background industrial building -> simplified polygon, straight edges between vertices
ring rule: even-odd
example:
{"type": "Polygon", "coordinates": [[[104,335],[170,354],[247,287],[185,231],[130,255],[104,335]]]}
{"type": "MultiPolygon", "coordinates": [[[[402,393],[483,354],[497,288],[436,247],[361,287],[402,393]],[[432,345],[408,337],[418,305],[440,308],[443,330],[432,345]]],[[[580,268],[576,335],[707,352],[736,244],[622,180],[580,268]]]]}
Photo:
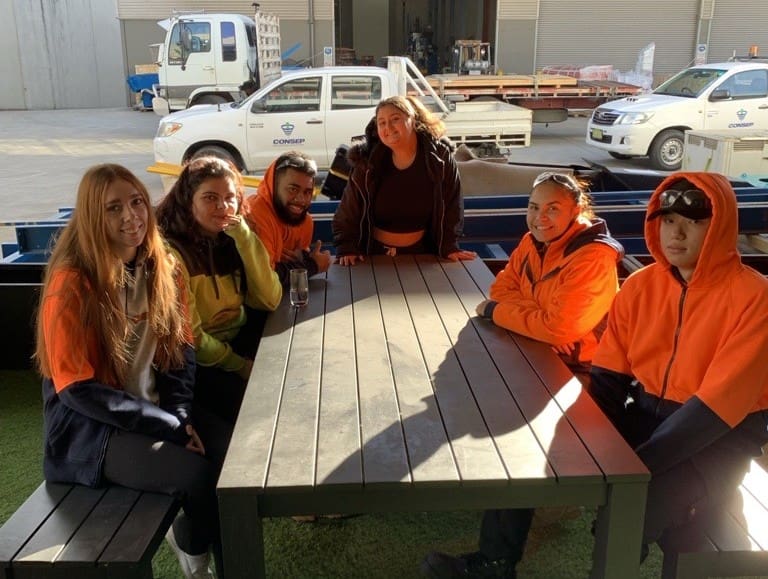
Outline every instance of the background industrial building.
{"type": "MultiPolygon", "coordinates": [[[[339,57],[374,63],[389,54],[409,54],[437,72],[450,67],[453,42],[459,38],[490,41],[494,66],[507,73],[529,74],[546,66],[569,65],[611,65],[618,70],[632,70],[643,46],[655,42],[654,76],[661,79],[697,61],[715,62],[728,59],[735,52],[745,55],[749,47],[757,44],[768,55],[768,3],[764,0],[514,0],[261,0],[261,10],[280,16],[283,52],[298,64],[322,66],[324,47],[333,46],[339,57]]],[[[0,0],[0,10],[7,32],[0,37],[0,109],[52,109],[125,106],[134,102],[124,82],[138,64],[151,63],[156,55],[151,45],[163,42],[164,31],[156,22],[170,16],[173,10],[254,13],[249,0],[23,0],[0,0]]]]}

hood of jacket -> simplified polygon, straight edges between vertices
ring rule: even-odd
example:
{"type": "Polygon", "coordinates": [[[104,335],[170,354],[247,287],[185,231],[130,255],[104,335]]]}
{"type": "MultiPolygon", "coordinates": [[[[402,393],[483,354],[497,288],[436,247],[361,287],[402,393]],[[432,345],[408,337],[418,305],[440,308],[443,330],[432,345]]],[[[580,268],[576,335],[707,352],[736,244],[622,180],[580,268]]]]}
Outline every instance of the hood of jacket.
{"type": "MultiPolygon", "coordinates": [[[[255,194],[250,196],[245,200],[243,211],[247,219],[249,218],[254,211],[268,211],[276,219],[281,220],[275,206],[275,168],[277,159],[275,159],[268,167],[259,185],[255,194]]],[[[286,227],[292,225],[285,223],[286,227]]]]}
{"type": "Polygon", "coordinates": [[[304,249],[311,243],[313,231],[313,219],[308,211],[301,223],[295,224],[285,222],[278,213],[275,204],[275,171],[276,159],[269,166],[256,192],[244,201],[243,214],[249,226],[259,237],[264,244],[269,254],[272,268],[281,261],[284,248],[294,250],[298,247],[304,249]]]}
{"type": "Polygon", "coordinates": [[[671,270],[671,265],[664,255],[660,240],[660,226],[662,219],[658,218],[648,221],[647,216],[660,208],[660,199],[661,193],[680,180],[685,179],[705,193],[712,203],[712,218],[695,270],[688,283],[689,286],[705,287],[716,283],[729,275],[733,267],[740,266],[740,258],[737,248],[738,226],[738,211],[736,198],[729,181],[724,176],[714,173],[693,173],[681,172],[667,177],[657,188],[652,195],[648,205],[644,229],[646,242],[649,250],[656,262],[666,268],[671,270]]]}

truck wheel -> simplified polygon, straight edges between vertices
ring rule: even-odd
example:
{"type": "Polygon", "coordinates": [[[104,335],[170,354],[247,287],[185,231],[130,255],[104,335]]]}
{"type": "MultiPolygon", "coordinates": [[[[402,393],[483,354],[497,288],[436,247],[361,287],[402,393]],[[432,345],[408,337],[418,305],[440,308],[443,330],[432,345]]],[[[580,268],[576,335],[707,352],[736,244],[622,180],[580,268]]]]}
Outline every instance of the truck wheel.
{"type": "Polygon", "coordinates": [[[222,95],[210,94],[204,94],[197,98],[192,102],[192,106],[200,104],[222,104],[230,101],[222,95]]]}
{"type": "Polygon", "coordinates": [[[203,156],[214,156],[230,162],[236,166],[240,172],[242,171],[242,167],[231,153],[226,149],[222,147],[213,145],[207,145],[209,146],[204,146],[199,149],[190,157],[190,161],[203,156]]]}
{"type": "Polygon", "coordinates": [[[622,160],[626,160],[632,158],[632,157],[633,156],[620,153],[612,152],[609,151],[609,155],[615,159],[622,160]]]}
{"type": "Polygon", "coordinates": [[[656,136],[649,150],[649,156],[653,167],[660,170],[669,171],[673,171],[678,170],[681,166],[684,153],[684,132],[674,129],[669,129],[663,131],[656,136]]]}

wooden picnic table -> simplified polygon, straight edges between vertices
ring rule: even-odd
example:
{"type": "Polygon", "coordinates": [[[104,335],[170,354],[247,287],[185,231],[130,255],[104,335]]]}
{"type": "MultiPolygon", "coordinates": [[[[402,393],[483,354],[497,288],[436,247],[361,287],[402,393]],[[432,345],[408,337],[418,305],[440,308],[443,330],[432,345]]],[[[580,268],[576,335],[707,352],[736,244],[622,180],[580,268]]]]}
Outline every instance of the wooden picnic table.
{"type": "Polygon", "coordinates": [[[475,315],[475,306],[484,298],[494,277],[481,260],[452,263],[421,255],[371,258],[353,267],[332,266],[326,274],[310,279],[310,303],[302,309],[291,308],[287,299],[269,316],[218,486],[225,564],[228,578],[265,576],[262,518],[289,515],[581,505],[599,506],[592,577],[637,578],[648,471],[549,346],[508,332],[475,315]]]}

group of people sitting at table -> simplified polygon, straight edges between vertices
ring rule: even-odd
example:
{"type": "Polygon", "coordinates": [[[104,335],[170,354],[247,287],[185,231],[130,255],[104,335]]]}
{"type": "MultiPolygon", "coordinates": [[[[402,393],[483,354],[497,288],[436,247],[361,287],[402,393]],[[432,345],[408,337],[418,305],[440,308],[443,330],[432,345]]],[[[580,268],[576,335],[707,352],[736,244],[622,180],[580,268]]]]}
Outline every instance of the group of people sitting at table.
{"type": "MultiPolygon", "coordinates": [[[[216,576],[224,578],[215,487],[251,371],[266,313],[279,307],[291,268],[305,268],[311,275],[326,272],[334,259],[314,238],[310,208],[317,169],[313,160],[298,152],[280,155],[269,167],[255,195],[244,198],[241,176],[231,162],[210,156],[193,159],[183,169],[175,185],[153,212],[147,188],[123,166],[105,163],[87,170],[80,183],[73,217],[60,234],[47,265],[38,318],[36,359],[43,381],[45,433],[44,472],[46,479],[95,486],[110,483],[177,496],[183,506],[166,536],[187,578],[211,578],[210,551],[215,555],[216,576]]],[[[651,195],[645,219],[645,240],[655,262],[629,276],[619,291],[617,267],[624,251],[603,220],[594,216],[586,183],[571,175],[546,171],[534,181],[527,206],[527,231],[475,312],[486,322],[552,345],[651,472],[643,537],[643,557],[652,542],[671,549],[690,524],[727,501],[768,438],[768,365],[759,362],[768,350],[768,282],[739,259],[736,196],[727,179],[714,173],[673,173],[651,195]]],[[[332,224],[338,266],[356,266],[368,256],[431,253],[453,261],[476,259],[476,253],[459,248],[463,206],[459,173],[442,124],[415,98],[393,97],[380,102],[362,143],[349,150],[353,169],[332,224]]],[[[533,518],[533,508],[485,511],[477,552],[456,556],[435,552],[426,556],[421,570],[430,577],[515,577],[533,518]]]]}

